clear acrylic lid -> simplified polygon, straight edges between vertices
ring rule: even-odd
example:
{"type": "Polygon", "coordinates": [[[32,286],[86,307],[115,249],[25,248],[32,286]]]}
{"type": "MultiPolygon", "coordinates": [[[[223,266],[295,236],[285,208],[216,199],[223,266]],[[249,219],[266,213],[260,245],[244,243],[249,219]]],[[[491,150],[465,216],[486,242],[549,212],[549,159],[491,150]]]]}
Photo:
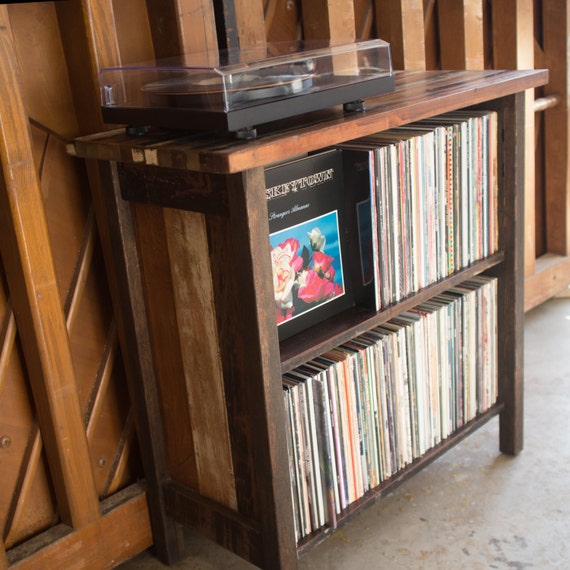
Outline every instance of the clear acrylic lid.
{"type": "Polygon", "coordinates": [[[268,44],[263,47],[235,52],[205,52],[144,64],[100,69],[99,76],[101,103],[104,108],[120,107],[141,108],[184,108],[228,112],[257,104],[359,83],[393,75],[389,44],[381,40],[366,40],[348,44],[332,45],[322,42],[288,42],[268,44]]]}

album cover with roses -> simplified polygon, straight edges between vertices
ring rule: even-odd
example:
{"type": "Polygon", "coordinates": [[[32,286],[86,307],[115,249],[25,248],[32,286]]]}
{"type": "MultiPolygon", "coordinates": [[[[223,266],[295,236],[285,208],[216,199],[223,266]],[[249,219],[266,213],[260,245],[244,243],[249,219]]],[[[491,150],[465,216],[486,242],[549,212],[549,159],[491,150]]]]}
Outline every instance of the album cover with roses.
{"type": "Polygon", "coordinates": [[[281,341],[352,306],[354,302],[348,262],[348,253],[342,158],[340,150],[330,150],[266,169],[265,176],[270,235],[269,249],[272,263],[276,320],[281,341]]]}

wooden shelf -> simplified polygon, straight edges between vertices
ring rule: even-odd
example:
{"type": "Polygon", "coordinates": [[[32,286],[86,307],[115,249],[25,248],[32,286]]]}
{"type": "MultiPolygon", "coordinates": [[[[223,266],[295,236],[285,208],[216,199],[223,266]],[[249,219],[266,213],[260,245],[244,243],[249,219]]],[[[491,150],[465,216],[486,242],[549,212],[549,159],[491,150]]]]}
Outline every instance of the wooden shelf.
{"type": "Polygon", "coordinates": [[[121,293],[115,307],[120,334],[129,340],[129,379],[139,422],[151,437],[140,445],[149,465],[155,465],[149,481],[160,500],[151,507],[157,544],[172,544],[178,539],[171,527],[158,524],[164,519],[203,534],[265,569],[295,569],[298,556],[331,533],[322,529],[297,548],[294,531],[282,390],[282,373],[466,279],[483,272],[498,278],[499,405],[469,423],[413,464],[349,507],[340,517],[343,522],[430,462],[492,417],[499,414],[501,451],[516,455],[522,448],[524,274],[523,158],[524,130],[523,91],[546,83],[546,71],[451,72],[397,72],[395,93],[367,100],[365,113],[346,114],[336,108],[262,127],[256,140],[244,143],[227,137],[166,133],[130,138],[121,130],[78,139],[69,150],[76,155],[97,160],[100,185],[93,189],[99,226],[118,244],[107,269],[121,293]],[[355,308],[328,320],[326,327],[312,328],[279,344],[275,321],[271,262],[263,244],[270,243],[263,167],[275,162],[437,114],[484,104],[498,112],[499,134],[498,210],[499,252],[381,312],[355,308]]]}
{"type": "Polygon", "coordinates": [[[500,252],[492,256],[460,271],[446,279],[428,286],[396,304],[385,309],[380,312],[376,312],[359,307],[354,308],[327,320],[327,327],[316,326],[312,327],[280,343],[281,352],[282,372],[286,372],[320,354],[389,320],[398,314],[408,310],[430,298],[502,262],[504,258],[504,253],[500,252]]]}
{"type": "Polygon", "coordinates": [[[301,154],[337,144],[413,121],[495,99],[545,83],[547,79],[547,70],[519,71],[400,71],[395,73],[395,92],[366,100],[366,112],[347,114],[340,108],[325,110],[260,127],[258,139],[246,142],[233,140],[230,134],[226,137],[167,132],[138,137],[127,136],[123,129],[79,138],[74,144],[75,152],[80,156],[126,163],[221,174],[234,173],[263,166],[301,154]]]}
{"type": "Polygon", "coordinates": [[[383,497],[394,490],[403,483],[437,459],[443,454],[458,444],[469,435],[487,423],[502,411],[503,407],[499,402],[484,413],[479,415],[468,423],[456,430],[453,436],[444,440],[436,446],[429,450],[420,458],[416,460],[374,489],[365,494],[362,498],[356,501],[343,511],[337,521],[337,528],[326,527],[300,541],[298,549],[301,556],[321,543],[337,530],[355,518],[363,508],[369,507],[376,503],[383,497]]]}

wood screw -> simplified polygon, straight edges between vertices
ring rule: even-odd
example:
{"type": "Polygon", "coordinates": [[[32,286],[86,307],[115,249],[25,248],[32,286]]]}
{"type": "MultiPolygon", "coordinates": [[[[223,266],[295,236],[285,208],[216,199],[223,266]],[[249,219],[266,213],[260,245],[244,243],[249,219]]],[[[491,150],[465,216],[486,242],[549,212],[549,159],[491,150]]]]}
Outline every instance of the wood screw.
{"type": "Polygon", "coordinates": [[[10,447],[11,443],[11,439],[9,436],[5,435],[4,435],[0,437],[0,447],[2,448],[6,448],[10,447]]]}

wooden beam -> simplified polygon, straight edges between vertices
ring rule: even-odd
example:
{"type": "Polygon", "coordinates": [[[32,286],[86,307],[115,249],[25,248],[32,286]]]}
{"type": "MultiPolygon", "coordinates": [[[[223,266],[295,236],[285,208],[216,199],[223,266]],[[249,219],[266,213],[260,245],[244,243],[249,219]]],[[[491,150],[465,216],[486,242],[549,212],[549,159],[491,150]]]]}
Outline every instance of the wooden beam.
{"type": "Polygon", "coordinates": [[[302,0],[302,13],[304,36],[305,40],[331,40],[335,42],[353,42],[356,38],[356,28],[354,10],[354,4],[352,0],[339,0],[333,3],[327,0],[302,0]]]}
{"type": "Polygon", "coordinates": [[[103,123],[101,118],[98,79],[99,68],[120,65],[120,56],[118,43],[115,32],[114,14],[111,0],[81,0],[81,2],[55,2],[64,52],[70,75],[70,79],[79,125],[82,133],[91,133],[103,130],[103,123]]]}
{"type": "Polygon", "coordinates": [[[560,2],[553,0],[542,1],[543,41],[545,56],[545,66],[550,70],[550,82],[544,89],[544,95],[559,94],[561,98],[561,104],[545,112],[545,153],[546,205],[546,252],[565,256],[570,255],[570,116],[569,112],[570,98],[569,82],[570,78],[570,62],[568,55],[570,48],[570,6],[568,2],[560,2]]]}
{"type": "Polygon", "coordinates": [[[265,30],[265,22],[263,10],[263,3],[259,1],[251,2],[251,0],[213,0],[217,27],[218,41],[220,48],[237,49],[263,47],[266,41],[265,30]]]}
{"type": "Polygon", "coordinates": [[[542,303],[568,289],[570,282],[570,257],[548,253],[536,259],[536,268],[535,273],[525,278],[525,311],[529,311],[542,303]]]}
{"type": "MultiPolygon", "coordinates": [[[[533,0],[495,0],[492,4],[493,44],[493,64],[495,69],[534,69],[534,23],[533,0]]],[[[535,181],[534,90],[530,90],[525,93],[525,160],[524,164],[525,204],[525,276],[533,273],[535,269],[536,248],[535,207],[535,181]]]]}
{"type": "Polygon", "coordinates": [[[215,17],[213,3],[208,0],[171,0],[166,2],[162,0],[146,0],[147,9],[155,54],[156,59],[218,49],[215,17]]]}
{"type": "Polygon", "coordinates": [[[67,330],[58,288],[43,201],[32,150],[28,120],[23,103],[7,8],[3,5],[0,10],[0,160],[0,248],[25,358],[60,515],[63,521],[73,527],[83,527],[99,517],[99,506],[79,400],[67,330]]]}
{"type": "Polygon", "coordinates": [[[458,69],[473,70],[484,69],[483,9],[483,2],[479,0],[439,0],[438,8],[441,60],[442,69],[458,69]]]}
{"type": "Polygon", "coordinates": [[[419,70],[426,70],[425,37],[423,0],[375,0],[376,22],[377,33],[380,38],[390,42],[392,59],[394,69],[419,70]]]}
{"type": "Polygon", "coordinates": [[[117,493],[102,503],[103,514],[100,518],[85,527],[74,531],[63,525],[56,526],[25,543],[10,550],[8,554],[9,570],[36,570],[40,568],[58,568],[68,570],[81,570],[87,568],[111,568],[126,561],[152,545],[145,491],[138,485],[133,485],[117,493]]]}

